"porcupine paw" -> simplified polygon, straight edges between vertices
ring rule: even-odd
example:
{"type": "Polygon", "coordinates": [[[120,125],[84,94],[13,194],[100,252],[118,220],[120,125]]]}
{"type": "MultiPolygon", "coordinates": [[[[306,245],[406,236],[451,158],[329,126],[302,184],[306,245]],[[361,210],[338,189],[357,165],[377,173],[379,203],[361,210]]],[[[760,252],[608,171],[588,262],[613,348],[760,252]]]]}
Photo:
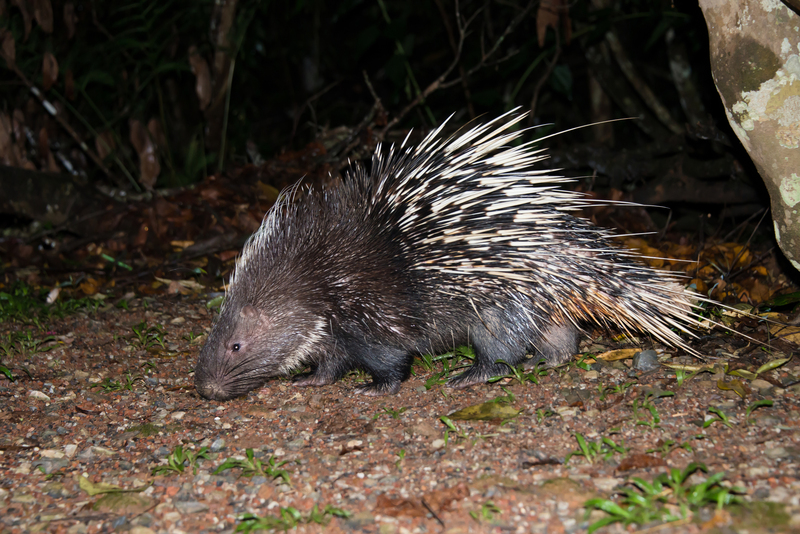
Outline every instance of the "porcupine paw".
{"type": "Polygon", "coordinates": [[[529,366],[535,367],[537,363],[542,362],[548,367],[555,367],[571,360],[573,355],[578,352],[579,344],[579,330],[572,325],[554,324],[550,324],[546,329],[541,339],[535,346],[537,355],[525,362],[525,368],[529,370],[529,366]]]}
{"type": "Polygon", "coordinates": [[[478,384],[486,383],[489,379],[495,376],[502,376],[508,373],[509,369],[507,365],[495,363],[491,365],[474,365],[463,373],[449,379],[447,383],[447,387],[458,389],[463,389],[478,384]]]}
{"type": "Polygon", "coordinates": [[[401,385],[401,381],[395,381],[393,382],[372,382],[364,385],[358,386],[354,389],[354,393],[361,395],[372,396],[380,396],[397,394],[399,392],[401,385]]]}
{"type": "Polygon", "coordinates": [[[543,355],[537,355],[532,357],[525,360],[522,365],[525,371],[530,371],[534,370],[541,365],[542,366],[547,368],[550,367],[547,360],[543,355]]]}
{"type": "Polygon", "coordinates": [[[328,385],[334,383],[335,379],[311,372],[296,375],[292,379],[293,385],[301,387],[310,387],[308,386],[318,387],[328,385]]]}

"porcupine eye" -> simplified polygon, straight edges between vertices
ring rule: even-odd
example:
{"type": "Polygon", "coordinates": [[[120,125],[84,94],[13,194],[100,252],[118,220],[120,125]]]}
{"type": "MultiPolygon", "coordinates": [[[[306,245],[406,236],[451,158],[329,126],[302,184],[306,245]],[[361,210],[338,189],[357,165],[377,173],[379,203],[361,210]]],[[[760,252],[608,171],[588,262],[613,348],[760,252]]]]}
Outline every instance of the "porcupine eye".
{"type": "Polygon", "coordinates": [[[232,345],[232,349],[234,352],[238,352],[240,349],[240,345],[239,343],[235,343],[232,345]]]}

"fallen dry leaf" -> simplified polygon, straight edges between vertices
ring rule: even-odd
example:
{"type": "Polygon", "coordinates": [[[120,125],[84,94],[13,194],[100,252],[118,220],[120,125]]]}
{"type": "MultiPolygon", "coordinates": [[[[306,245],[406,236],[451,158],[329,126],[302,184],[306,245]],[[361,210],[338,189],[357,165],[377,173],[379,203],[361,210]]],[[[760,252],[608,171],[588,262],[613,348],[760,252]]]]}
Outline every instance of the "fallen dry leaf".
{"type": "Polygon", "coordinates": [[[501,420],[510,419],[518,415],[521,412],[511,406],[493,401],[488,401],[483,403],[470,406],[460,409],[450,414],[449,417],[456,420],[501,420]]]}
{"type": "Polygon", "coordinates": [[[167,293],[172,294],[179,293],[185,295],[189,294],[193,291],[201,291],[206,287],[193,280],[171,280],[159,277],[155,277],[157,281],[167,285],[168,287],[167,293]]]}
{"type": "Polygon", "coordinates": [[[90,296],[96,294],[100,287],[101,282],[93,278],[88,278],[78,286],[79,288],[85,295],[90,296]]]}
{"type": "Polygon", "coordinates": [[[90,496],[111,492],[120,492],[123,488],[117,485],[102,482],[94,483],[90,481],[87,477],[76,476],[79,487],[90,496]]]}
{"type": "Polygon", "coordinates": [[[746,398],[751,392],[750,388],[743,382],[739,380],[732,380],[727,382],[721,379],[717,381],[717,386],[720,390],[727,391],[732,391],[738,395],[742,399],[746,398]]]}
{"type": "Polygon", "coordinates": [[[113,152],[116,148],[113,135],[110,130],[106,130],[99,133],[95,140],[95,147],[99,157],[104,160],[107,156],[113,152]]]}
{"type": "Polygon", "coordinates": [[[617,468],[618,471],[627,471],[636,469],[665,466],[666,462],[662,458],[655,456],[644,454],[632,454],[622,459],[617,468]]]}
{"type": "Polygon", "coordinates": [[[148,223],[144,222],[140,226],[139,230],[132,244],[136,248],[140,248],[146,244],[149,233],[149,227],[148,223]]]}
{"type": "Polygon", "coordinates": [[[536,16],[537,26],[537,35],[539,47],[543,47],[545,42],[546,32],[548,27],[552,27],[556,32],[558,27],[560,0],[541,0],[536,16]]]}
{"type": "Polygon", "coordinates": [[[97,415],[103,413],[102,409],[100,409],[97,405],[87,402],[76,402],[75,406],[75,410],[79,413],[90,415],[97,415]]]}
{"type": "Polygon", "coordinates": [[[770,325],[770,333],[774,336],[787,341],[800,344],[800,327],[792,326],[786,326],[779,324],[770,325]]]}
{"type": "Polygon", "coordinates": [[[704,295],[708,294],[709,289],[706,283],[702,280],[698,278],[693,278],[689,283],[690,286],[694,286],[694,291],[699,294],[704,295]]]}
{"type": "Polygon", "coordinates": [[[68,32],[67,35],[68,40],[70,40],[74,37],[78,20],[73,2],[65,2],[63,10],[63,19],[68,32]]]}
{"type": "Polygon", "coordinates": [[[130,132],[130,140],[136,151],[139,153],[143,152],[146,148],[148,141],[147,135],[141,122],[132,118],[129,124],[130,132]]]}
{"type": "Polygon", "coordinates": [[[717,508],[714,513],[713,517],[701,525],[701,532],[708,532],[713,530],[715,531],[721,527],[732,524],[732,518],[731,513],[727,510],[717,508]]]}
{"type": "Polygon", "coordinates": [[[24,34],[23,41],[26,42],[29,36],[30,32],[32,28],[32,17],[30,12],[28,9],[28,2],[25,0],[12,0],[12,4],[19,8],[23,18],[24,34]]]}
{"type": "Polygon", "coordinates": [[[223,251],[218,254],[219,258],[224,262],[234,258],[239,255],[239,250],[237,249],[238,250],[233,250],[223,251]]]}
{"type": "Polygon", "coordinates": [[[633,357],[637,352],[641,352],[641,349],[637,348],[632,348],[630,349],[623,349],[608,351],[604,353],[597,355],[596,359],[600,360],[609,361],[615,361],[628,359],[633,357]]]}
{"type": "Polygon", "coordinates": [[[401,498],[395,498],[389,497],[384,494],[377,495],[374,513],[394,517],[425,517],[428,512],[419,500],[412,500],[401,498]]]}
{"type": "Polygon", "coordinates": [[[275,187],[271,185],[263,183],[260,179],[256,184],[259,193],[259,198],[267,200],[271,202],[276,202],[280,195],[280,191],[275,187]]]}
{"type": "Polygon", "coordinates": [[[151,191],[160,173],[160,164],[158,158],[157,148],[150,135],[141,122],[133,118],[130,122],[130,141],[136,150],[139,157],[140,167],[140,174],[139,181],[147,189],[151,191]]]}
{"type": "Polygon", "coordinates": [[[666,253],[649,245],[644,239],[638,238],[629,238],[623,240],[625,247],[634,250],[643,256],[642,260],[652,267],[659,269],[664,268],[666,263],[669,259],[666,253]]]}
{"type": "Polygon", "coordinates": [[[210,73],[208,64],[193,44],[189,49],[188,56],[191,69],[196,78],[196,83],[195,87],[196,93],[200,102],[199,108],[201,111],[206,109],[210,103],[211,97],[211,86],[210,73]]]}
{"type": "Polygon", "coordinates": [[[751,302],[756,303],[762,303],[767,301],[771,298],[774,291],[773,287],[759,279],[753,279],[749,281],[749,287],[747,291],[750,296],[751,302]]]}
{"type": "Polygon", "coordinates": [[[0,29],[0,55],[5,59],[7,66],[11,69],[13,69],[15,65],[15,43],[12,32],[6,29],[0,29]]]}
{"type": "Polygon", "coordinates": [[[213,185],[208,186],[204,187],[200,190],[200,195],[203,199],[207,201],[216,200],[223,196],[223,192],[220,188],[213,185]]]}
{"type": "Polygon", "coordinates": [[[463,482],[451,487],[433,491],[424,496],[425,501],[436,513],[441,512],[448,508],[454,502],[465,498],[469,496],[469,487],[463,482]]]}
{"type": "Polygon", "coordinates": [[[164,134],[163,129],[159,120],[153,117],[148,123],[148,130],[157,147],[166,146],[166,138],[164,134]]]}
{"type": "Polygon", "coordinates": [[[377,497],[374,513],[395,517],[425,517],[429,512],[423,501],[428,505],[433,512],[440,513],[449,507],[452,502],[466,498],[469,494],[469,490],[466,484],[461,483],[453,487],[431,492],[417,499],[393,498],[382,494],[377,497]]]}
{"type": "Polygon", "coordinates": [[[50,0],[33,0],[34,8],[33,6],[34,17],[41,28],[44,32],[49,34],[53,32],[53,10],[50,0]]]}

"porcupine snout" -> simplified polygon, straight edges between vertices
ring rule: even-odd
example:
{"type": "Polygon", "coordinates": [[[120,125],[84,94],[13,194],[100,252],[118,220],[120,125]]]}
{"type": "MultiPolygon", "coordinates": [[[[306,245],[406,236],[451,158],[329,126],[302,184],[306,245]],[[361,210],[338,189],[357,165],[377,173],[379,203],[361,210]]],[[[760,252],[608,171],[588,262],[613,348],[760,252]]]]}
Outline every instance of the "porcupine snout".
{"type": "Polygon", "coordinates": [[[225,400],[227,396],[223,387],[219,384],[213,381],[209,381],[205,380],[201,381],[196,381],[196,389],[201,396],[208,399],[220,401],[225,400]]]}
{"type": "Polygon", "coordinates": [[[220,364],[224,355],[220,356],[210,353],[214,351],[219,351],[220,345],[209,343],[203,347],[198,364],[195,369],[195,384],[197,392],[203,397],[212,400],[222,401],[233,397],[229,392],[229,388],[227,383],[225,369],[220,364]]]}

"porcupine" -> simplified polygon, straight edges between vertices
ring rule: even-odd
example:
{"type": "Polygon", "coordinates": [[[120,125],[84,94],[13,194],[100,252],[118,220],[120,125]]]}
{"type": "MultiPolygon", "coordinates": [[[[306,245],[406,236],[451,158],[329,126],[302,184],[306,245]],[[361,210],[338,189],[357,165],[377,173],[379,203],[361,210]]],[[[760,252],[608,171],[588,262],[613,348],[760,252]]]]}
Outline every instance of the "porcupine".
{"type": "Polygon", "coordinates": [[[580,331],[587,325],[616,326],[625,332],[644,331],[666,344],[693,352],[677,332],[691,333],[693,295],[685,291],[676,276],[645,266],[635,253],[614,243],[612,233],[572,213],[592,203],[582,195],[560,187],[569,180],[532,167],[547,156],[529,143],[511,146],[524,133],[511,128],[526,116],[510,113],[458,135],[441,137],[443,125],[425,137],[417,147],[407,147],[408,137],[400,146],[374,152],[370,173],[358,164],[340,184],[323,191],[292,189],[271,209],[238,258],[220,314],[194,368],[196,389],[206,399],[228,400],[264,385],[267,379],[309,365],[310,372],[293,377],[297,386],[320,386],[333,383],[357,367],[372,375],[372,382],[356,388],[356,392],[373,395],[396,393],[409,376],[414,355],[439,353],[471,343],[475,357],[470,368],[449,380],[449,386],[464,387],[482,382],[526,361],[528,354],[553,366],[564,362],[577,352],[580,331]]]}

